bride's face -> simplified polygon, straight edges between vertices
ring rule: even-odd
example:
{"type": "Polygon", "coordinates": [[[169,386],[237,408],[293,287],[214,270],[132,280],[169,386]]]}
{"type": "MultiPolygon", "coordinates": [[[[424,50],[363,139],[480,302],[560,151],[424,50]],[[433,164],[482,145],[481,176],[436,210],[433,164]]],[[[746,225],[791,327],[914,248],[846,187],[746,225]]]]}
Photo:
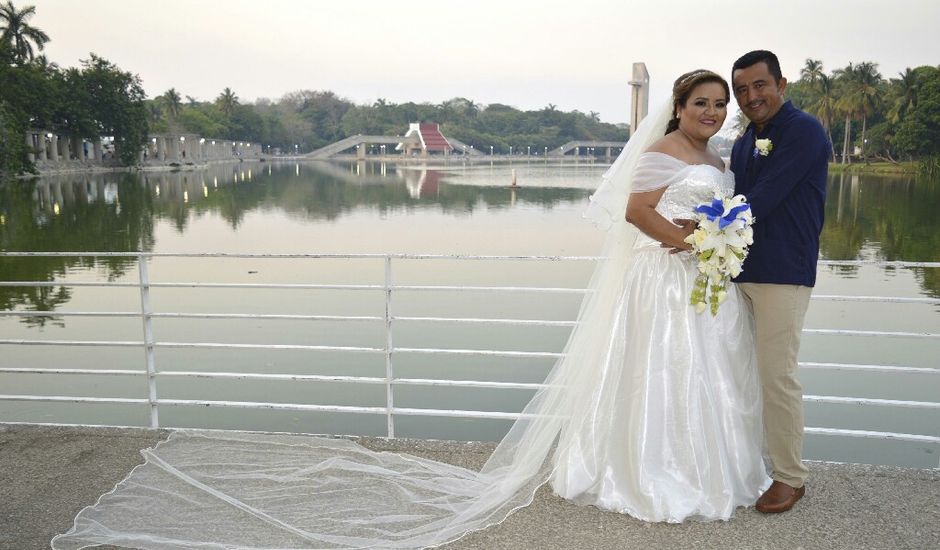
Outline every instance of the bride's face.
{"type": "Polygon", "coordinates": [[[708,82],[696,86],[691,92],[685,104],[679,107],[678,113],[679,121],[679,129],[684,133],[693,137],[706,140],[713,136],[722,126],[727,115],[727,108],[728,98],[723,87],[717,82],[708,82]]]}

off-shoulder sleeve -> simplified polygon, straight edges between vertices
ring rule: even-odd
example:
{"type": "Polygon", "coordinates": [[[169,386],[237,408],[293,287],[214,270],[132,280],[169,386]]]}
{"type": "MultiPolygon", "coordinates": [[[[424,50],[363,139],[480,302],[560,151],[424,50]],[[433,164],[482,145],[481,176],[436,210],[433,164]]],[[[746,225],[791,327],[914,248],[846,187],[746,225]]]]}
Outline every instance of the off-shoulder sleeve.
{"type": "Polygon", "coordinates": [[[682,178],[681,170],[688,166],[686,163],[669,155],[661,153],[650,152],[640,155],[634,173],[631,190],[633,193],[654,191],[668,186],[682,178]]]}

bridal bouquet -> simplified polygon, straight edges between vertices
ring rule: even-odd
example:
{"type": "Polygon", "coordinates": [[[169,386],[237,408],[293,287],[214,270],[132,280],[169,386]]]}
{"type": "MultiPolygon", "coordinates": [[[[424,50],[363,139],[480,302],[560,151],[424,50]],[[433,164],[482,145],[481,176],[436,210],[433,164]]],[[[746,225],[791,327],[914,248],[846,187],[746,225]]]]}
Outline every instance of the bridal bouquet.
{"type": "Polygon", "coordinates": [[[720,304],[727,298],[726,284],[728,280],[741,272],[743,262],[748,252],[747,246],[753,243],[753,231],[751,227],[754,221],[749,205],[743,195],[726,198],[716,195],[712,202],[699,205],[695,210],[694,220],[698,222],[698,228],[684,240],[692,246],[692,251],[697,256],[699,274],[696,278],[690,301],[698,313],[703,312],[709,305],[712,315],[716,315],[720,304]]]}

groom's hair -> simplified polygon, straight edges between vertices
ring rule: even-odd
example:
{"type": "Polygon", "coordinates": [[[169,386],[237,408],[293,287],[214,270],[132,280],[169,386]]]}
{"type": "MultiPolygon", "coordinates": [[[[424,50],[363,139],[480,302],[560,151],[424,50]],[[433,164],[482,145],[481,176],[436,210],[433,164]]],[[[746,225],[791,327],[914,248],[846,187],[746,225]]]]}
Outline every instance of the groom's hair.
{"type": "Polygon", "coordinates": [[[777,56],[772,52],[765,50],[756,50],[746,53],[735,61],[732,68],[732,76],[736,70],[748,68],[758,63],[763,62],[766,64],[770,73],[778,84],[782,76],[782,74],[777,56]]]}

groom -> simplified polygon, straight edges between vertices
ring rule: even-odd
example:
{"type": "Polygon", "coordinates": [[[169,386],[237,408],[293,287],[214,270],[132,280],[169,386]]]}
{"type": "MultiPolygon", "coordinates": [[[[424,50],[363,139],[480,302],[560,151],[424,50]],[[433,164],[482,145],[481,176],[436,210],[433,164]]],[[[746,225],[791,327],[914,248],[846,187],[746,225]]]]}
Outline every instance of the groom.
{"type": "Polygon", "coordinates": [[[784,99],[787,82],[782,76],[777,57],[769,51],[759,50],[746,53],[734,63],[732,71],[732,90],[738,105],[751,122],[733,147],[730,166],[735,176],[735,194],[745,194],[755,218],[753,243],[740,274],[735,280],[749,301],[754,315],[757,355],[763,394],[763,419],[772,471],[773,484],[757,501],[756,509],[765,513],[786,512],[805,494],[804,481],[808,472],[802,461],[803,420],[802,389],[797,377],[797,358],[803,322],[816,276],[816,265],[824,213],[829,151],[828,139],[819,122],[784,99]]]}

